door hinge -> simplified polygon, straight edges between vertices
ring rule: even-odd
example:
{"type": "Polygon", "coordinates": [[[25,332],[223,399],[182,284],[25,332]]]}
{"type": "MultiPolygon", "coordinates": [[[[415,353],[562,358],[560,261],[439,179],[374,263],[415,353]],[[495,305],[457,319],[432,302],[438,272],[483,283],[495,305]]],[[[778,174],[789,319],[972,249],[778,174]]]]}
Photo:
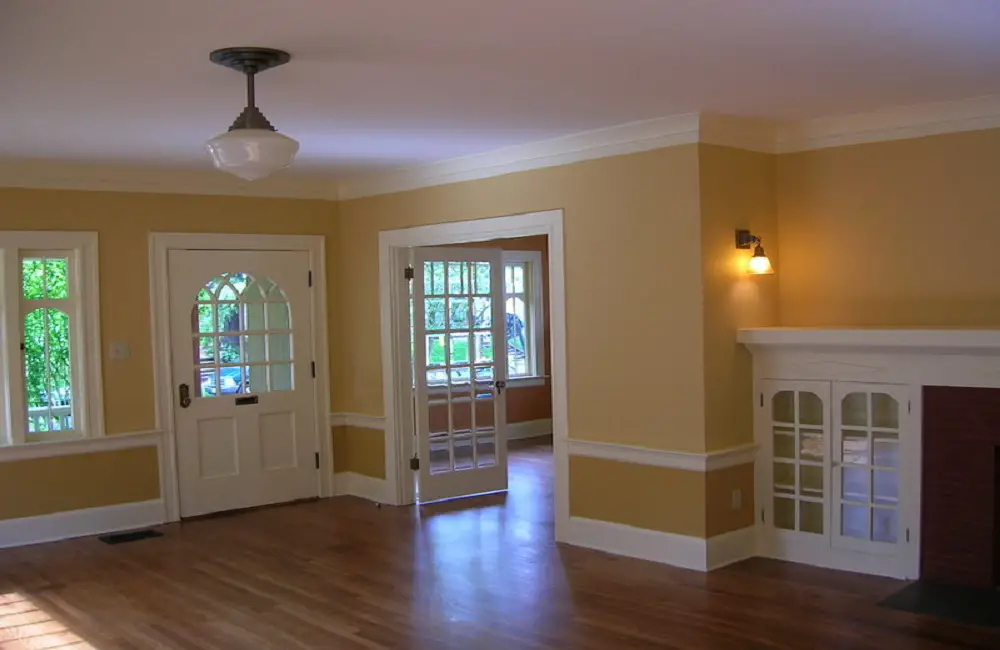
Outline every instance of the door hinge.
{"type": "Polygon", "coordinates": [[[404,270],[404,280],[413,280],[415,276],[414,267],[412,266],[407,266],[404,270]]]}
{"type": "Polygon", "coordinates": [[[21,341],[19,346],[21,351],[23,352],[26,351],[26,346],[25,342],[21,341]]]}
{"type": "Polygon", "coordinates": [[[761,509],[761,523],[764,523],[765,521],[765,510],[763,509],[761,509]]]}
{"type": "Polygon", "coordinates": [[[308,272],[308,286],[311,287],[313,286],[313,273],[310,269],[308,272]]]}
{"type": "Polygon", "coordinates": [[[908,527],[906,530],[906,542],[909,543],[910,541],[910,530],[908,527]]]}
{"type": "Polygon", "coordinates": [[[316,365],[315,361],[311,361],[311,374],[312,378],[316,378],[316,365]]]}
{"type": "Polygon", "coordinates": [[[908,413],[912,413],[912,401],[908,401],[908,413]]]}
{"type": "Polygon", "coordinates": [[[420,461],[419,457],[415,456],[410,459],[410,469],[413,471],[419,471],[420,467],[420,461]]]}
{"type": "Polygon", "coordinates": [[[759,397],[759,406],[762,407],[764,406],[764,397],[762,393],[761,393],[759,397]]]}
{"type": "Polygon", "coordinates": [[[315,465],[316,469],[320,469],[320,455],[317,451],[315,454],[315,465]]]}

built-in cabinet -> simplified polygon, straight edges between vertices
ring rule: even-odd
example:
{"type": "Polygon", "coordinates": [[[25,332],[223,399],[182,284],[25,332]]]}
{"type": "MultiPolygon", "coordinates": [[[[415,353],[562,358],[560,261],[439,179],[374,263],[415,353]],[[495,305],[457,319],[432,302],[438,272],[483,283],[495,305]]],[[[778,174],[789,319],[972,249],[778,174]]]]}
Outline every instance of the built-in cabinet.
{"type": "Polygon", "coordinates": [[[984,519],[1000,484],[994,460],[1000,453],[991,436],[978,435],[993,416],[993,393],[944,391],[941,387],[1000,388],[1000,330],[966,330],[761,328],[742,330],[737,337],[753,354],[756,460],[756,554],[839,569],[904,578],[921,578],[922,566],[931,566],[930,577],[951,579],[964,584],[992,584],[993,574],[978,575],[970,565],[1000,549],[1000,536],[990,537],[994,527],[969,520],[969,511],[984,519]],[[941,504],[949,504],[964,515],[944,517],[941,504]],[[921,557],[922,540],[930,540],[931,558],[921,557]],[[924,410],[927,392],[938,398],[930,401],[934,412],[924,410]],[[935,435],[925,440],[925,415],[935,435]],[[981,450],[973,461],[968,456],[969,444],[981,450]],[[946,473],[945,481],[934,482],[931,472],[946,473]],[[930,502],[933,508],[922,512],[921,502],[930,502]],[[963,573],[954,569],[961,563],[969,569],[963,573]],[[964,470],[970,480],[958,478],[964,470]]]}
{"type": "Polygon", "coordinates": [[[755,435],[759,450],[757,469],[757,488],[760,517],[759,553],[767,556],[837,568],[911,578],[905,546],[911,528],[918,522],[908,521],[902,487],[906,480],[908,446],[914,443],[910,421],[911,405],[908,386],[840,381],[805,381],[790,379],[760,379],[759,384],[755,435]]]}

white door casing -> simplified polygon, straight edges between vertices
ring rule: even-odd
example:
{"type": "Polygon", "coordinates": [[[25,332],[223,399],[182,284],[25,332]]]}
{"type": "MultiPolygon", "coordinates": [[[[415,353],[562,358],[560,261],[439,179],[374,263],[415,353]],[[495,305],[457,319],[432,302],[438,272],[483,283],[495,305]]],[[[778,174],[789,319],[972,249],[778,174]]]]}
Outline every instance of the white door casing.
{"type": "Polygon", "coordinates": [[[171,367],[181,517],[288,501],[318,496],[316,399],[312,384],[312,315],[309,253],[295,251],[169,250],[168,260],[171,367]],[[181,384],[187,385],[187,399],[182,401],[181,384]]]}
{"type": "Polygon", "coordinates": [[[427,502],[507,489],[506,411],[506,316],[503,303],[503,272],[501,249],[445,248],[419,248],[414,250],[413,309],[414,370],[420,501],[427,502]]]}

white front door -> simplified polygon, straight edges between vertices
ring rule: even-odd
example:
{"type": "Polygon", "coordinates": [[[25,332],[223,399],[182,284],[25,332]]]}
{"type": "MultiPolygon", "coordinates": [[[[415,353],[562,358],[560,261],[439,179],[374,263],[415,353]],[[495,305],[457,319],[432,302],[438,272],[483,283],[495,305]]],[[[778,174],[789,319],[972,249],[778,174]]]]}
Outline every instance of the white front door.
{"type": "Polygon", "coordinates": [[[171,250],[168,258],[172,371],[181,515],[186,517],[318,496],[317,439],[312,371],[312,312],[308,252],[171,250]]]}
{"type": "Polygon", "coordinates": [[[500,249],[444,248],[419,248],[414,250],[413,311],[414,368],[416,395],[416,427],[419,451],[419,497],[422,502],[507,490],[506,414],[506,317],[503,302],[502,253],[500,249]]]}

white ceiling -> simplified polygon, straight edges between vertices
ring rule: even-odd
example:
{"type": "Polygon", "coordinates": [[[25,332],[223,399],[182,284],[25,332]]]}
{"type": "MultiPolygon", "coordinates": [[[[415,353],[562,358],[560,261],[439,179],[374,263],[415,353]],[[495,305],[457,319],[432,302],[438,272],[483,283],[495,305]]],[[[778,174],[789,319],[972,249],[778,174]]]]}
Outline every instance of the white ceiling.
{"type": "Polygon", "coordinates": [[[211,49],[236,45],[274,46],[292,52],[293,61],[258,78],[258,104],[278,129],[302,142],[297,172],[344,175],[456,157],[659,116],[708,111],[782,119],[801,119],[1000,93],[1000,0],[502,0],[77,0],[73,1],[1,0],[0,9],[0,159],[31,158],[208,168],[202,142],[227,128],[243,106],[243,78],[207,61],[211,49]]]}

